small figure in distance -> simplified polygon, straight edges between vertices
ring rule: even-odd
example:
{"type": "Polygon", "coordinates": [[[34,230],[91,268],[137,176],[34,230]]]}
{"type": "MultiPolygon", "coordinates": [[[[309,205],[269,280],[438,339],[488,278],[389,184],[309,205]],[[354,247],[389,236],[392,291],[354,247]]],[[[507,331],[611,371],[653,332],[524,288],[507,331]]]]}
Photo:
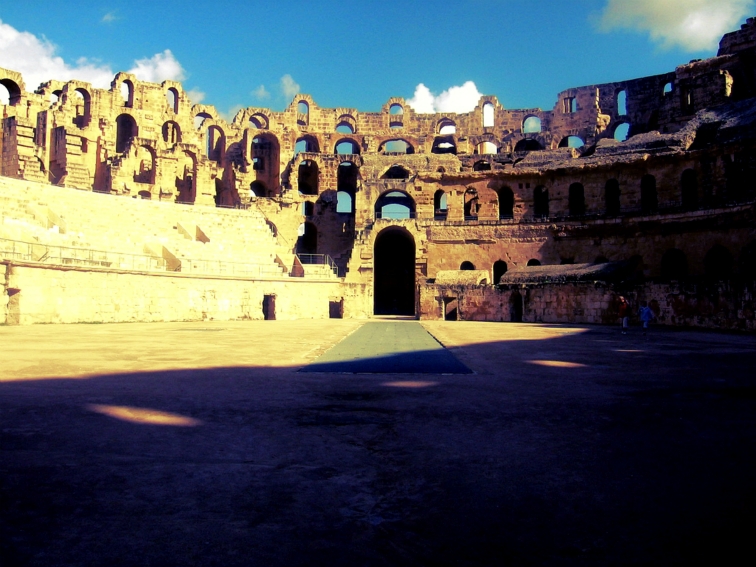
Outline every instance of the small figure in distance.
{"type": "Polygon", "coordinates": [[[623,335],[627,334],[627,330],[629,325],[629,305],[626,299],[622,295],[619,298],[620,303],[618,311],[618,315],[620,319],[622,330],[623,335]]]}
{"type": "Polygon", "coordinates": [[[643,335],[646,336],[649,326],[650,322],[655,318],[655,314],[646,301],[643,301],[639,310],[639,316],[643,326],[643,335]]]}

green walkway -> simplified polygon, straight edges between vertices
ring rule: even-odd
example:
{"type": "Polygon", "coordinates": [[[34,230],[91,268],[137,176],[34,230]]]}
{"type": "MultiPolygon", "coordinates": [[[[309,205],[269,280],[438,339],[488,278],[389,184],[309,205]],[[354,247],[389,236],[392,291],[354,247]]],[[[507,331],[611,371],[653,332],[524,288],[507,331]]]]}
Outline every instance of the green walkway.
{"type": "Polygon", "coordinates": [[[411,373],[434,374],[468,374],[473,372],[460,362],[417,322],[371,322],[365,324],[299,372],[360,373],[411,373]]]}

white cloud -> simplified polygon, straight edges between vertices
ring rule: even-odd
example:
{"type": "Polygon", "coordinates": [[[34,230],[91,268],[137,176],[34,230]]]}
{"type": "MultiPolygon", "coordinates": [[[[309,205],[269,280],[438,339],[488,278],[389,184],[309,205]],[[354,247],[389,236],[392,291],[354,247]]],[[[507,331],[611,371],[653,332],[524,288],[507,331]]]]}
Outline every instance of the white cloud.
{"type": "MultiPolygon", "coordinates": [[[[28,32],[19,31],[0,20],[0,61],[3,67],[22,73],[27,91],[34,91],[41,83],[51,80],[67,81],[75,79],[91,83],[95,88],[109,88],[115,73],[109,65],[85,58],[80,58],[73,64],[69,64],[56,54],[57,47],[47,39],[38,37],[28,32]]],[[[184,78],[184,69],[168,49],[151,57],[134,61],[134,67],[128,71],[134,74],[141,80],[159,82],[167,79],[180,80],[184,78]]]]}
{"type": "Polygon", "coordinates": [[[101,18],[101,22],[104,23],[110,23],[118,19],[115,13],[113,12],[108,12],[101,18]]]}
{"type": "Polygon", "coordinates": [[[183,69],[170,50],[167,49],[161,53],[158,53],[149,58],[140,59],[135,61],[135,66],[127,72],[134,74],[139,80],[156,83],[159,83],[165,80],[181,81],[186,77],[183,69]]]}
{"type": "Polygon", "coordinates": [[[185,93],[193,104],[200,104],[205,98],[206,94],[198,89],[192,89],[185,92],[185,93]]]}
{"type": "Polygon", "coordinates": [[[479,100],[482,95],[473,81],[468,81],[460,86],[453,86],[436,96],[422,83],[418,84],[412,97],[406,101],[417,113],[435,113],[439,112],[464,113],[472,111],[477,105],[479,100]]]}
{"type": "Polygon", "coordinates": [[[300,85],[295,82],[291,75],[287,74],[280,78],[280,86],[283,94],[286,99],[291,99],[300,92],[300,85]]]}
{"type": "Polygon", "coordinates": [[[270,93],[263,84],[261,85],[250,93],[258,100],[265,100],[270,98],[270,93]]]}
{"type": "Polygon", "coordinates": [[[688,51],[710,50],[716,48],[722,35],[737,28],[740,21],[751,13],[755,0],[609,0],[601,16],[601,27],[606,31],[619,28],[648,32],[652,40],[661,44],[664,48],[679,47],[688,51]]]}

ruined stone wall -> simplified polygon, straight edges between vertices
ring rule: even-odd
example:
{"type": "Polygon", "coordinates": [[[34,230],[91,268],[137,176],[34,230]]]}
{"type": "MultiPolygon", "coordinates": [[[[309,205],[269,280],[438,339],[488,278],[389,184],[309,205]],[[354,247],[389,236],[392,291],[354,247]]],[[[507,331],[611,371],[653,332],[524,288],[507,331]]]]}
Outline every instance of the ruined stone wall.
{"type": "Polygon", "coordinates": [[[653,324],[672,327],[698,327],[714,329],[756,331],[756,282],[732,282],[702,282],[683,285],[651,282],[629,288],[625,287],[616,288],[608,284],[594,283],[556,284],[494,287],[490,286],[451,286],[429,285],[420,287],[419,298],[420,319],[443,319],[451,301],[455,307],[454,320],[546,323],[599,324],[619,324],[618,299],[620,295],[627,298],[631,306],[631,324],[639,324],[637,309],[646,301],[657,316],[653,324]]]}
{"type": "Polygon", "coordinates": [[[257,280],[174,274],[152,274],[100,269],[67,268],[0,262],[3,286],[0,296],[0,324],[85,323],[263,319],[263,300],[265,295],[275,295],[276,317],[281,319],[314,318],[328,318],[332,313],[331,302],[341,303],[345,318],[366,318],[372,311],[372,294],[364,286],[338,282],[314,282],[295,279],[283,280],[257,280]]]}

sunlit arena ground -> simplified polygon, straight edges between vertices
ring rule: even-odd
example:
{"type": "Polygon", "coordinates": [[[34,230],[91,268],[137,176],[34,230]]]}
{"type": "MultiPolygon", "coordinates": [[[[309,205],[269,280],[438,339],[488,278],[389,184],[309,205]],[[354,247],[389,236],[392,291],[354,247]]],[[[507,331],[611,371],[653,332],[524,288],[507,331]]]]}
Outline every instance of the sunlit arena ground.
{"type": "Polygon", "coordinates": [[[0,327],[0,562],[2,566],[270,566],[687,565],[691,564],[750,565],[754,558],[752,539],[756,516],[756,336],[654,329],[645,337],[637,327],[623,337],[619,328],[461,322],[309,320],[277,321],[0,327]],[[302,371],[339,343],[369,331],[367,340],[341,343],[341,359],[327,371],[302,371]],[[423,327],[460,363],[452,374],[432,365],[439,354],[425,338],[423,327]],[[412,373],[369,373],[394,358],[413,361],[412,373]],[[349,362],[362,361],[359,374],[349,362]]]}

